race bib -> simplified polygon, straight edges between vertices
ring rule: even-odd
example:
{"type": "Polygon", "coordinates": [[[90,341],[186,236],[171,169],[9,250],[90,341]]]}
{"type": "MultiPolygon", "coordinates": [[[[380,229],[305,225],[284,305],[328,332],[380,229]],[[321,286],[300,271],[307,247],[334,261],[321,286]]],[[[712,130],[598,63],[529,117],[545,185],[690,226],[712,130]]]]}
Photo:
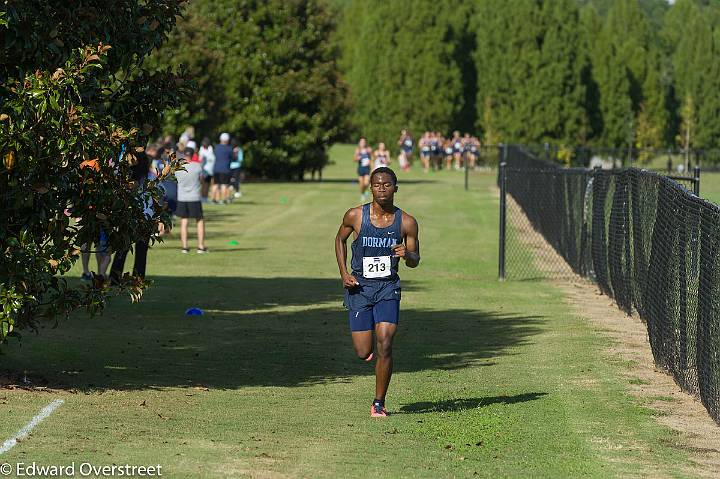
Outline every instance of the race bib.
{"type": "Polygon", "coordinates": [[[391,276],[391,256],[381,256],[379,257],[363,257],[363,276],[366,278],[379,278],[391,276]]]}

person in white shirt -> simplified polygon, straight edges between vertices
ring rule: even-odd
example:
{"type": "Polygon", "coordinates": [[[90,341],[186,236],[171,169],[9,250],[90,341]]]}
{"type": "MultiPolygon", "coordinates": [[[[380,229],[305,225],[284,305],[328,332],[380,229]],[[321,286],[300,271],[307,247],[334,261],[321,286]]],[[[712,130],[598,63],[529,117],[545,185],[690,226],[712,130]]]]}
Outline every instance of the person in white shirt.
{"type": "Polygon", "coordinates": [[[207,202],[211,184],[213,179],[215,158],[214,150],[209,138],[205,137],[203,140],[198,152],[203,172],[203,175],[201,187],[201,202],[207,202]]]}

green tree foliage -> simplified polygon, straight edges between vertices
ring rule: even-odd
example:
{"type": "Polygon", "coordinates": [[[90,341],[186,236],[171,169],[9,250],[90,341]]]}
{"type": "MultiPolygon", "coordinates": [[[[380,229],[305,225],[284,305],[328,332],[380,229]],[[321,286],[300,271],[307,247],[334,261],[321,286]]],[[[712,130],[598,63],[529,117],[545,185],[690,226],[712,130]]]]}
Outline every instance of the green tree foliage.
{"type": "Polygon", "coordinates": [[[599,102],[599,108],[602,119],[601,144],[611,146],[627,146],[631,138],[633,126],[633,111],[630,74],[620,55],[617,54],[610,32],[603,28],[596,38],[596,48],[593,57],[593,74],[598,86],[599,102]]]}
{"type": "Polygon", "coordinates": [[[352,121],[355,127],[373,142],[380,141],[393,142],[403,127],[418,132],[428,128],[447,132],[467,121],[460,62],[466,62],[467,51],[453,43],[452,38],[464,38],[462,31],[469,15],[459,1],[448,2],[440,8],[436,2],[429,0],[400,0],[389,2],[378,0],[358,0],[348,7],[343,23],[343,44],[353,46],[345,51],[343,63],[352,95],[352,121]],[[465,118],[461,119],[461,112],[465,112],[465,118]]]}
{"type": "Polygon", "coordinates": [[[568,143],[582,141],[588,134],[589,122],[584,105],[586,100],[586,88],[582,80],[588,57],[582,49],[578,4],[573,0],[566,0],[539,3],[532,0],[511,0],[500,9],[495,1],[486,0],[478,6],[476,64],[478,80],[478,92],[477,107],[479,112],[478,127],[488,133],[508,141],[537,142],[552,140],[568,143]]]}
{"type": "Polygon", "coordinates": [[[681,126],[675,134],[680,146],[712,147],[717,146],[720,135],[720,78],[720,46],[718,42],[720,34],[718,13],[720,6],[694,0],[678,0],[666,16],[663,37],[671,52],[675,95],[679,99],[678,111],[674,112],[681,119],[681,126]]]}
{"type": "Polygon", "coordinates": [[[603,144],[617,147],[633,145],[645,147],[659,147],[665,143],[668,134],[669,116],[666,106],[669,86],[660,51],[658,37],[649,20],[651,11],[654,19],[659,15],[660,7],[649,1],[644,2],[644,10],[636,0],[613,0],[600,30],[594,33],[597,41],[593,44],[591,54],[594,80],[598,86],[598,102],[602,117],[603,128],[600,137],[603,144]]]}
{"type": "Polygon", "coordinates": [[[169,42],[152,59],[155,64],[166,66],[184,65],[199,86],[191,101],[168,114],[165,128],[176,133],[192,123],[200,133],[215,137],[222,131],[228,131],[239,139],[244,149],[247,168],[255,174],[270,177],[302,178],[303,172],[320,168],[327,162],[327,147],[338,138],[344,128],[346,90],[340,80],[336,60],[337,53],[329,40],[335,25],[331,12],[324,3],[312,0],[279,0],[257,1],[221,0],[197,0],[190,3],[185,16],[171,36],[169,42]]]}
{"type": "Polygon", "coordinates": [[[586,136],[584,143],[588,140],[597,138],[602,132],[603,127],[602,116],[600,109],[600,96],[599,87],[595,73],[596,66],[592,60],[602,27],[602,20],[593,4],[588,4],[580,9],[580,49],[586,60],[581,73],[581,81],[585,88],[584,106],[587,123],[583,129],[586,136]]]}
{"type": "Polygon", "coordinates": [[[349,82],[354,103],[353,119],[359,131],[385,137],[402,125],[417,130],[457,127],[468,130],[469,118],[488,143],[500,141],[543,142],[650,148],[671,146],[680,134],[680,124],[693,125],[691,144],[700,147],[720,146],[720,60],[719,49],[720,0],[678,0],[672,5],[665,0],[477,0],[461,7],[455,0],[442,0],[430,6],[422,2],[335,1],[344,18],[339,36],[343,55],[341,64],[349,82]],[[439,62],[444,68],[432,71],[427,65],[439,62]],[[417,75],[426,80],[419,88],[413,78],[417,75]],[[474,59],[472,66],[463,61],[470,56],[474,59]],[[408,47],[406,35],[414,38],[408,47]],[[427,92],[439,91],[430,99],[427,92]],[[692,100],[692,109],[683,104],[692,100]],[[402,60],[407,51],[410,61],[402,60]]]}
{"type": "MultiPolygon", "coordinates": [[[[40,0],[6,1],[0,16],[3,55],[0,70],[0,195],[3,207],[0,211],[0,249],[4,252],[0,262],[0,342],[24,328],[35,328],[41,318],[56,319],[84,306],[92,312],[102,309],[108,290],[97,280],[92,286],[74,287],[61,277],[77,261],[80,245],[94,243],[102,229],[108,234],[112,250],[127,249],[134,240],[152,238],[160,221],[169,224],[169,214],[161,208],[161,191],[152,180],[139,189],[132,179],[130,170],[146,140],[158,123],[163,109],[178,102],[178,86],[183,81],[169,72],[143,69],[143,58],[162,43],[180,11],[179,0],[52,2],[40,0]],[[152,210],[148,218],[144,210],[150,205],[152,210]]],[[[138,278],[126,277],[124,284],[136,300],[146,285],[138,278]]],[[[160,173],[161,180],[179,167],[177,161],[160,173]]]]}
{"type": "Polygon", "coordinates": [[[546,141],[558,141],[564,144],[576,144],[585,142],[589,134],[589,120],[585,105],[587,85],[583,83],[583,74],[589,61],[587,53],[582,47],[582,30],[580,26],[579,10],[575,0],[557,0],[543,3],[540,17],[543,27],[540,54],[540,63],[535,73],[537,80],[536,92],[540,98],[539,113],[536,117],[541,128],[534,135],[535,139],[546,141]]]}
{"type": "Polygon", "coordinates": [[[536,100],[532,94],[534,88],[532,74],[539,62],[539,54],[537,39],[541,27],[536,20],[539,15],[539,8],[537,3],[531,0],[510,0],[504,8],[499,8],[490,0],[480,2],[478,18],[478,33],[476,57],[476,67],[478,71],[478,109],[490,123],[478,126],[485,130],[491,130],[503,141],[520,141],[530,135],[526,128],[533,128],[530,120],[536,100]],[[483,111],[486,106],[492,107],[492,114],[488,115],[483,111]]]}

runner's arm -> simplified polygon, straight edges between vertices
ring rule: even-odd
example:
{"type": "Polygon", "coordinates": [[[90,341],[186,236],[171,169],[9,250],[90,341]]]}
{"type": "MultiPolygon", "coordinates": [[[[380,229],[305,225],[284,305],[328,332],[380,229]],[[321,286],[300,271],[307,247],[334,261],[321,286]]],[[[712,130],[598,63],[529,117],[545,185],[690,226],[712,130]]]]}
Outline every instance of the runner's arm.
{"type": "Polygon", "coordinates": [[[406,227],[406,233],[405,242],[407,251],[405,259],[406,265],[411,268],[417,267],[420,261],[419,242],[418,234],[419,230],[418,224],[415,218],[411,216],[408,216],[406,227]]]}
{"type": "Polygon", "coordinates": [[[411,268],[417,267],[420,261],[418,231],[418,224],[414,217],[403,214],[402,227],[404,235],[404,243],[399,243],[393,247],[394,253],[395,255],[404,259],[407,266],[411,268]]]}
{"type": "Polygon", "coordinates": [[[347,240],[355,229],[354,226],[357,220],[358,211],[355,207],[346,212],[335,239],[335,252],[340,274],[344,287],[349,288],[358,284],[357,279],[348,272],[347,267],[347,240]]]}

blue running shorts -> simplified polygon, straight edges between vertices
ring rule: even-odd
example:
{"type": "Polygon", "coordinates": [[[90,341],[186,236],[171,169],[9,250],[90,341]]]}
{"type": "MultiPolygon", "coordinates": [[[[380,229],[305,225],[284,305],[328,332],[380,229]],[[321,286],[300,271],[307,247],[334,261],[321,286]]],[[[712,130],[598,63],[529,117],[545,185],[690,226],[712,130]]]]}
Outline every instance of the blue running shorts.
{"type": "Polygon", "coordinates": [[[357,332],[374,330],[377,323],[384,322],[392,323],[397,325],[399,320],[399,312],[400,300],[382,300],[376,303],[369,309],[358,311],[349,310],[349,322],[351,331],[357,332]]]}

